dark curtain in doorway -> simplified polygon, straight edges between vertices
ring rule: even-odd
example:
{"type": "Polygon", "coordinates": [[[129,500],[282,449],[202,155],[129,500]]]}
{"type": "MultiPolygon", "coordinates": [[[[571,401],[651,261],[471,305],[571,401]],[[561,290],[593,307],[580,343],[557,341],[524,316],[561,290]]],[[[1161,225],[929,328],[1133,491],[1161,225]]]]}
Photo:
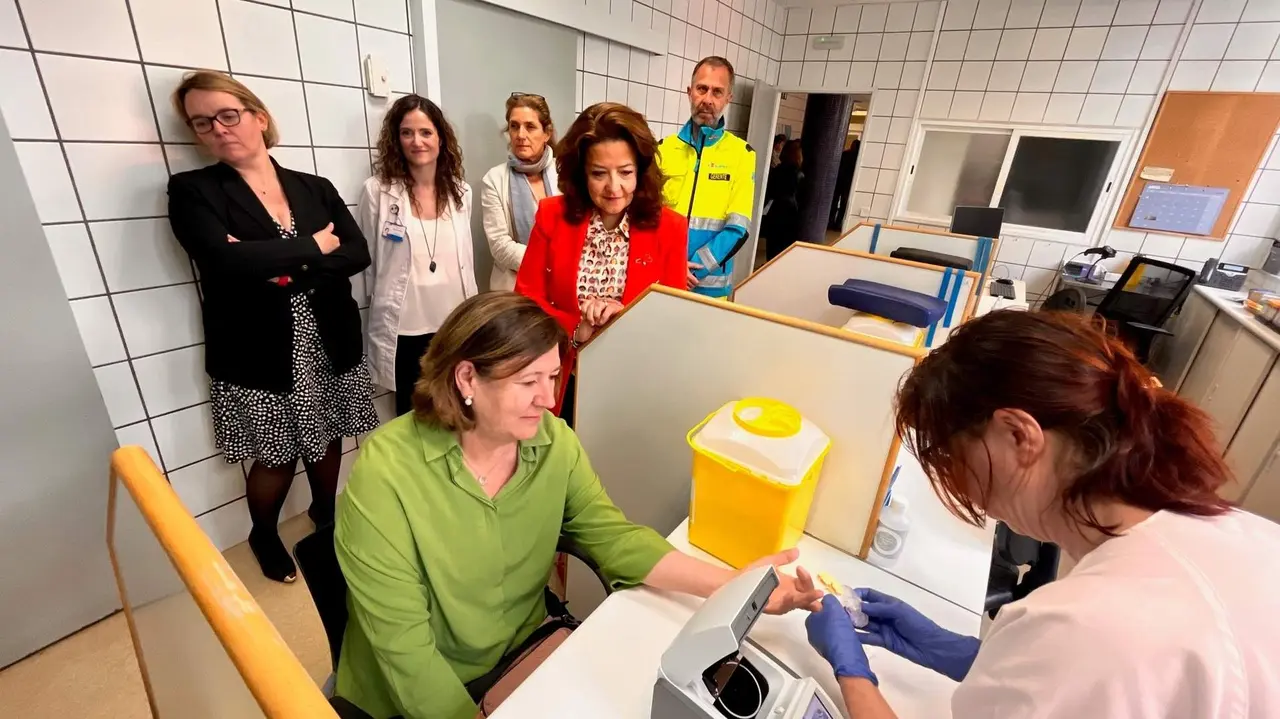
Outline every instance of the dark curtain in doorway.
{"type": "Polygon", "coordinates": [[[801,187],[799,240],[812,243],[823,243],[839,176],[840,162],[854,104],[854,95],[810,94],[807,99],[801,140],[804,162],[804,180],[801,187]]]}

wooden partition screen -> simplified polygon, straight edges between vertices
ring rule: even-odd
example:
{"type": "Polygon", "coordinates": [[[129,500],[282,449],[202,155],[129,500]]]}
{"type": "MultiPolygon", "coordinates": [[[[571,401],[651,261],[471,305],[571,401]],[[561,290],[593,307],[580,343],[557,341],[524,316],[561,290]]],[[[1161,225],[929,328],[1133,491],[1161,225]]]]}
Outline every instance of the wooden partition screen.
{"type": "Polygon", "coordinates": [[[1229,193],[1222,212],[1207,239],[1224,239],[1254,173],[1262,161],[1280,121],[1280,93],[1169,91],[1165,95],[1114,223],[1116,229],[1127,229],[1140,196],[1149,181],[1141,176],[1146,168],[1173,170],[1169,184],[1227,188],[1229,193]]]}

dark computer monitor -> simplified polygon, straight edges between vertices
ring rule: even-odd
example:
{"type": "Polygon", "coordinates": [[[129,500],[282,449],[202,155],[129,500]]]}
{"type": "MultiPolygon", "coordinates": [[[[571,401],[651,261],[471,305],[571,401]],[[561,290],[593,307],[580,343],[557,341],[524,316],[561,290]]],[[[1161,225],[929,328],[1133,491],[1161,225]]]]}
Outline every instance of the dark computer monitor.
{"type": "Polygon", "coordinates": [[[949,230],[954,233],[981,237],[996,238],[1000,236],[1004,212],[1003,208],[982,206],[955,206],[949,230]]]}

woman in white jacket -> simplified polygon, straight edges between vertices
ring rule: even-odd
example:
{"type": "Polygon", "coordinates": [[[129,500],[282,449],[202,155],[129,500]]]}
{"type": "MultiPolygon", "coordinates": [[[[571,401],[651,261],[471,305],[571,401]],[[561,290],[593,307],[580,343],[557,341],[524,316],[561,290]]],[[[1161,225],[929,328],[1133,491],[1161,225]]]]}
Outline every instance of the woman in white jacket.
{"type": "Polygon", "coordinates": [[[964,325],[906,375],[896,397],[896,427],[947,508],[979,527],[990,517],[1002,520],[1017,533],[1057,545],[1077,562],[1069,574],[1002,608],[981,640],[942,628],[905,603],[869,588],[857,588],[868,623],[858,631],[840,602],[829,595],[806,621],[809,640],[832,665],[850,717],[886,719],[896,716],[881,694],[865,646],[878,647],[958,681],[949,714],[956,719],[1273,719],[1280,716],[1280,622],[1275,615],[1280,588],[1280,525],[1233,507],[1219,492],[1234,479],[1207,413],[1165,388],[1104,325],[1067,313],[993,312],[964,325]]]}
{"type": "Polygon", "coordinates": [[[365,273],[366,291],[371,301],[367,325],[369,364],[375,383],[394,391],[397,416],[410,410],[413,387],[419,376],[421,359],[436,331],[454,308],[476,293],[471,230],[471,192],[463,177],[461,150],[453,130],[436,104],[418,95],[407,95],[394,103],[387,113],[380,132],[374,176],[366,180],[357,213],[363,233],[369,242],[372,263],[365,273]]]}
{"type": "Polygon", "coordinates": [[[514,289],[516,274],[522,262],[539,201],[558,194],[556,168],[551,146],[555,142],[554,129],[546,99],[539,95],[524,93],[513,93],[506,102],[507,135],[511,151],[508,161],[489,170],[482,179],[482,212],[483,226],[493,259],[490,287],[493,291],[514,289]]]}

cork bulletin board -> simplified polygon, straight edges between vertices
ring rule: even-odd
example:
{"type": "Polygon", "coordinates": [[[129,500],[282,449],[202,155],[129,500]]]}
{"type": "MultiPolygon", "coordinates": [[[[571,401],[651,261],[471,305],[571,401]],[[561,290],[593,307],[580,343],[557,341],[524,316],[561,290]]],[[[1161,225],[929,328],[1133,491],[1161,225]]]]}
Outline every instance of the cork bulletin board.
{"type": "Polygon", "coordinates": [[[1149,183],[1226,189],[1226,198],[1220,213],[1208,232],[1197,236],[1223,240],[1254,174],[1261,163],[1280,122],[1280,93],[1170,91],[1166,93],[1116,217],[1114,228],[1128,230],[1140,198],[1149,183]]]}

